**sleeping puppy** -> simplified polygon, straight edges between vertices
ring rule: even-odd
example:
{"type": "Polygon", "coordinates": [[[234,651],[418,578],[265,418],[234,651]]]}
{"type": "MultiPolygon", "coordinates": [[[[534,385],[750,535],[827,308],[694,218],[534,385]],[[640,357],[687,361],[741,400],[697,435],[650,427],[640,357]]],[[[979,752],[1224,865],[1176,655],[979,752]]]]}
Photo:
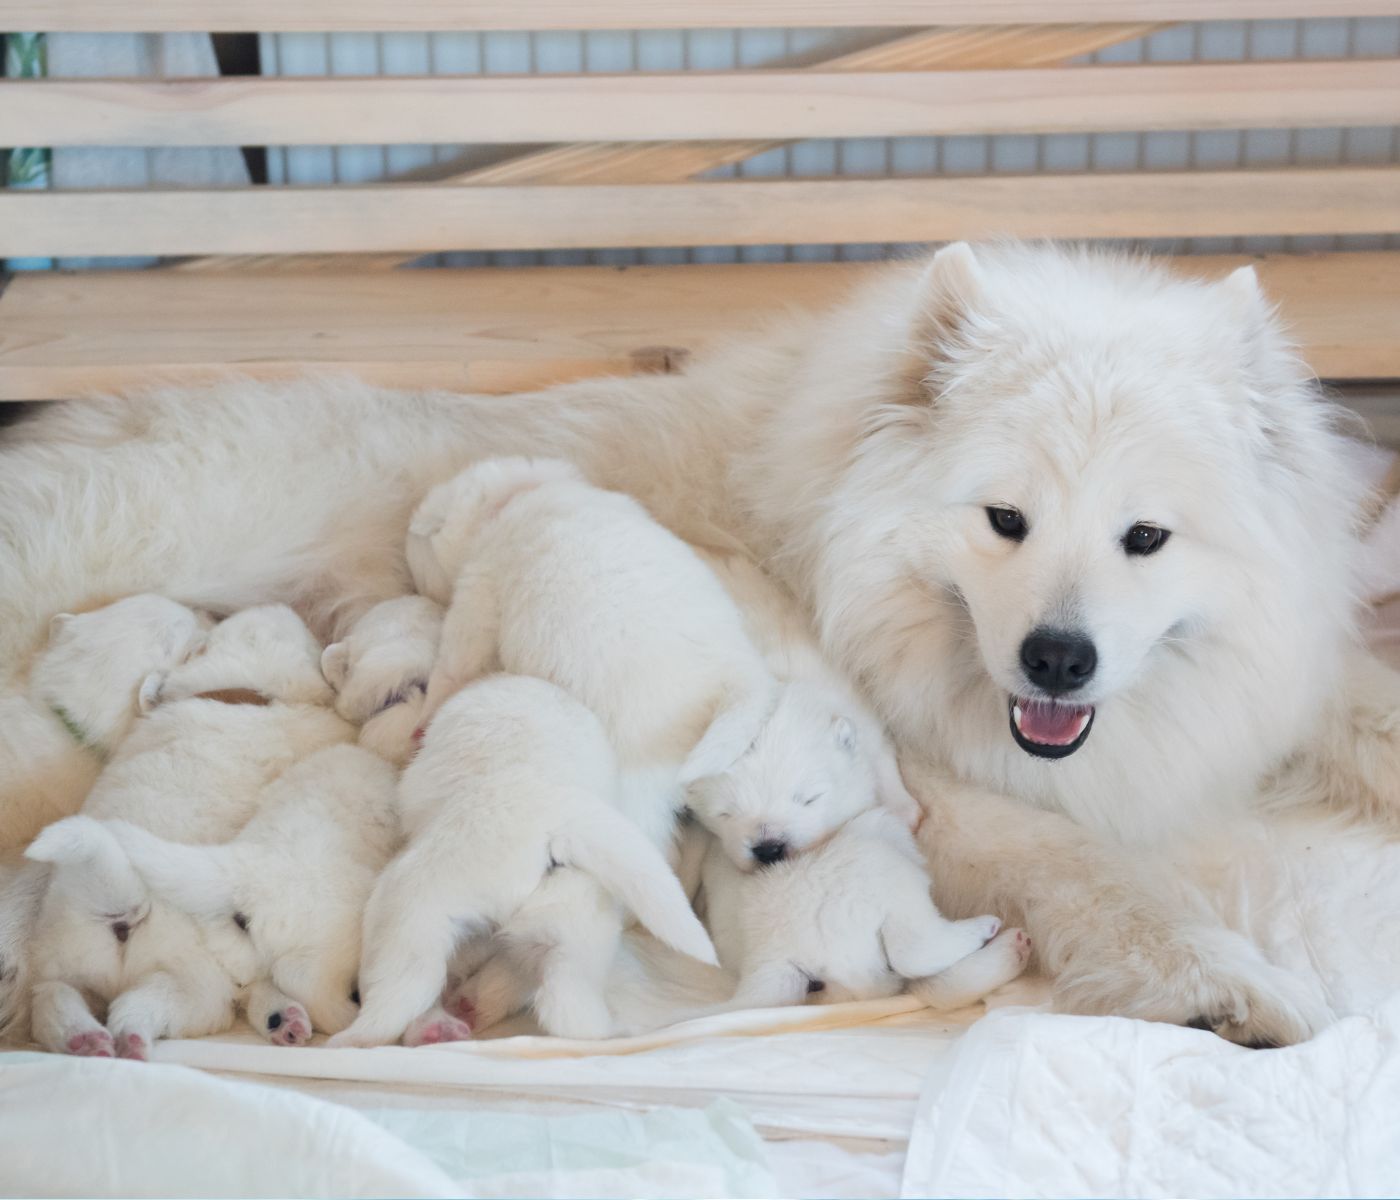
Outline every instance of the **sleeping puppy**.
{"type": "Polygon", "coordinates": [[[623,809],[659,847],[669,842],[680,803],[680,769],[694,753],[709,764],[742,749],[774,702],[775,682],[746,634],[736,604],[694,550],[662,527],[631,497],[590,486],[574,467],[561,461],[515,458],[484,461],[429,492],[411,520],[406,550],[418,590],[449,605],[424,710],[429,718],[453,692],[486,672],[503,671],[552,681],[597,715],[614,746],[625,778],[623,809]]]}
{"type": "Polygon", "coordinates": [[[366,910],[360,1016],[331,1045],[378,1045],[398,1039],[416,1044],[467,1037],[472,1029],[448,1015],[439,1004],[453,950],[462,936],[494,927],[516,957],[515,978],[533,974],[534,1009],[546,1032],[577,1038],[608,1037],[613,1023],[602,990],[621,935],[623,903],[663,942],[702,961],[715,962],[712,944],[660,851],[617,807],[619,784],[616,756],[598,719],[559,688],[541,679],[495,674],[450,697],[431,721],[419,752],[403,771],[399,800],[408,844],[378,880],[366,910]]]}
{"type": "Polygon", "coordinates": [[[358,746],[338,745],[317,752],[292,766],[265,789],[259,810],[233,841],[215,846],[169,841],[129,822],[75,816],[44,831],[38,849],[61,839],[68,852],[62,861],[109,862],[133,869],[149,895],[198,920],[205,945],[225,973],[253,1027],[280,1045],[306,1043],[314,1030],[337,1032],[354,1020],[362,915],[376,878],[397,847],[396,770],[378,756],[358,746]]]}
{"type": "Polygon", "coordinates": [[[149,673],[170,668],[193,653],[212,623],[208,617],[158,595],[135,595],[85,614],[57,614],[50,622],[48,642],[32,664],[26,691],[0,694],[0,796],[0,849],[20,850],[46,824],[77,811],[106,759],[121,741],[137,715],[137,690],[149,673]],[[18,752],[4,753],[7,744],[18,752]]]}
{"type": "MultiPolygon", "coordinates": [[[[729,763],[717,774],[710,774],[700,748],[682,773],[685,779],[692,779],[685,798],[696,819],[717,838],[738,869],[749,871],[785,860],[818,844],[853,817],[880,804],[881,758],[888,755],[886,770],[898,772],[879,727],[862,735],[846,695],[826,685],[795,681],[781,686],[775,708],[752,738],[717,755],[718,764],[729,763]]],[[[907,822],[908,810],[899,813],[907,822]]]]}
{"type": "MultiPolygon", "coordinates": [[[[138,692],[143,714],[107,764],[82,809],[91,818],[125,820],[171,841],[220,844],[233,838],[258,809],[265,786],[292,764],[328,746],[350,740],[354,731],[329,708],[333,695],[319,671],[320,647],[294,612],[282,605],[245,610],[212,629],[203,652],[168,670],[149,675],[138,692]]],[[[236,990],[206,947],[199,927],[188,915],[151,895],[128,863],[105,853],[92,862],[65,861],[73,851],[64,835],[30,847],[29,858],[58,860],[40,905],[32,951],[32,1035],[49,1049],[73,1053],[144,1058],[151,1044],[162,1036],[195,1036],[229,1027],[236,990]],[[95,1017],[88,1000],[105,1007],[105,1025],[95,1017]]]]}
{"type": "Polygon", "coordinates": [[[401,767],[418,747],[413,735],[424,721],[423,710],[429,675],[436,660],[443,619],[442,607],[425,596],[408,595],[381,602],[364,612],[344,639],[325,648],[321,662],[323,673],[337,693],[336,710],[344,718],[360,727],[359,744],[401,767]]]}
{"type": "Polygon", "coordinates": [[[48,874],[41,866],[20,860],[19,851],[46,825],[78,810],[107,758],[116,749],[137,716],[137,691],[148,674],[174,666],[196,651],[211,624],[209,617],[157,595],[136,595],[84,614],[60,614],[51,620],[48,643],[32,664],[26,691],[0,693],[0,866],[0,1033],[23,1024],[29,997],[26,945],[48,874]]]}
{"type": "Polygon", "coordinates": [[[723,966],[739,978],[733,998],[723,1009],[758,1008],[804,1003],[809,997],[823,1003],[891,996],[909,988],[936,1008],[962,1007],[1022,973],[1029,955],[1030,942],[1020,930],[999,931],[1001,922],[991,915],[950,922],[935,907],[923,861],[908,829],[889,811],[875,806],[849,820],[822,843],[798,857],[753,872],[740,869],[718,841],[711,841],[701,871],[703,908],[723,966]]]}

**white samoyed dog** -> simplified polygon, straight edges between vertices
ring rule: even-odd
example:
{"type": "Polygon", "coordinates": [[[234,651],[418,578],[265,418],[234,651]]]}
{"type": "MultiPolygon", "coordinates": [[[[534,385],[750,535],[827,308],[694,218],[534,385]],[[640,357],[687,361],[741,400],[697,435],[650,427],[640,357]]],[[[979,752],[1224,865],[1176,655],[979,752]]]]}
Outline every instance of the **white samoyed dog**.
{"type": "Polygon", "coordinates": [[[337,1033],[355,1019],[361,929],[365,906],[377,877],[398,846],[397,771],[380,757],[358,746],[334,745],[294,763],[263,791],[257,811],[233,840],[218,846],[170,841],[127,821],[72,817],[46,829],[33,850],[50,861],[86,861],[120,879],[129,865],[151,896],[196,919],[206,948],[222,969],[252,1027],[277,1045],[305,1045],[314,1031],[337,1033]]]}
{"type": "MultiPolygon", "coordinates": [[[[353,729],[330,710],[333,693],[320,674],[320,646],[292,610],[278,604],[243,611],[211,630],[202,652],[169,670],[149,675],[138,692],[143,713],[99,777],[82,808],[85,817],[123,820],[171,841],[221,843],[231,840],[258,810],[266,785],[299,759],[353,737],[353,729]]],[[[154,896],[126,859],[102,839],[71,838],[60,822],[28,848],[29,858],[55,863],[38,912],[31,945],[32,1037],[49,1049],[69,1053],[143,1058],[160,1036],[198,1036],[229,1027],[237,989],[206,947],[200,927],[185,913],[154,896]],[[89,1008],[89,997],[105,1007],[105,1024],[89,1008]]]]}
{"type": "Polygon", "coordinates": [[[324,675],[337,692],[336,709],[341,716],[359,726],[358,743],[401,767],[416,749],[415,733],[425,721],[424,709],[429,676],[437,656],[443,620],[443,607],[424,596],[408,595],[381,602],[368,610],[357,620],[345,638],[326,647],[321,662],[324,675]]]}
{"type": "Polygon", "coordinates": [[[1326,1006],[1243,939],[1172,901],[1141,860],[1165,862],[1179,833],[1207,834],[1216,813],[1288,800],[1397,822],[1400,808],[1400,680],[1360,650],[1354,626],[1357,479],[1335,421],[1248,269],[1208,283],[1135,258],[1054,246],[957,244],[881,272],[847,301],[699,357],[684,375],[581,381],[525,397],[403,396],[348,382],[234,383],[49,407],[7,429],[0,455],[0,656],[21,671],[51,614],[105,596],[151,591],[224,609],[270,600],[291,601],[326,635],[338,635],[365,607],[408,590],[401,531],[425,491],[471,462],[511,453],[566,457],[598,484],[634,495],[662,524],[694,543],[747,553],[791,592],[835,662],[862,687],[898,744],[904,781],[927,811],[919,835],[950,914],[991,911],[1027,929],[1063,1007],[1204,1024],[1242,1043],[1296,1042],[1328,1020],[1326,1006]]]}
{"type": "Polygon", "coordinates": [[[540,679],[496,674],[454,695],[430,722],[420,750],[403,772],[399,799],[408,845],[381,876],[366,907],[360,1017],[332,1045],[375,1045],[403,1038],[408,1045],[456,1039],[471,1033],[439,1005],[457,941],[485,928],[500,928],[507,944],[532,951],[539,961],[534,1006],[542,1027],[554,1035],[584,1038],[607,1037],[613,1028],[603,989],[622,932],[621,901],[663,942],[704,962],[715,963],[714,947],[658,848],[619,809],[617,758],[598,719],[561,689],[540,679]]]}

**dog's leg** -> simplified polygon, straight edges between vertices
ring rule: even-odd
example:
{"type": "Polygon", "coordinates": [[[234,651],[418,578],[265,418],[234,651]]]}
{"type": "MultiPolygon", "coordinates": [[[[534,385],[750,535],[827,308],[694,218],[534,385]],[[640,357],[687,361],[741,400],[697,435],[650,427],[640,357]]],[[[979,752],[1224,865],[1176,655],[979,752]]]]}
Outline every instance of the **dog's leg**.
{"type": "Polygon", "coordinates": [[[909,991],[934,1011],[951,1012],[975,1004],[992,991],[1018,977],[1023,973],[1031,955],[1031,944],[1028,935],[1022,929],[1007,929],[1000,933],[983,947],[933,977],[910,980],[909,991]]]}
{"type": "Polygon", "coordinates": [[[793,964],[785,960],[775,959],[746,965],[732,999],[718,1011],[781,1007],[803,1004],[813,981],[793,964]]]}
{"type": "Polygon", "coordinates": [[[887,960],[895,973],[905,978],[935,975],[984,947],[1000,931],[1000,918],[985,915],[956,921],[947,920],[935,908],[921,886],[917,896],[911,895],[895,904],[881,927],[881,938],[887,960]]]}
{"type": "Polygon", "coordinates": [[[115,1057],[116,1052],[112,1035],[93,1015],[81,993],[70,985],[60,981],[47,981],[34,986],[32,1000],[31,1034],[34,1041],[52,1052],[95,1057],[115,1057]]]}
{"type": "Polygon", "coordinates": [[[615,958],[621,935],[622,920],[615,906],[603,897],[600,886],[580,877],[576,890],[594,892],[594,898],[579,905],[566,927],[561,929],[542,959],[540,981],[532,1003],[541,1027],[554,1036],[578,1039],[601,1039],[611,1036],[615,1025],[604,995],[608,972],[615,958]]]}
{"type": "Polygon", "coordinates": [[[465,573],[456,586],[451,604],[446,613],[441,634],[439,654],[430,675],[420,722],[424,726],[445,700],[464,686],[492,669],[497,656],[499,636],[499,601],[492,582],[484,577],[465,573]]]}
{"type": "Polygon", "coordinates": [[[1249,941],[1186,914],[1168,901],[1122,849],[1102,842],[1066,818],[954,781],[925,762],[905,761],[905,776],[928,813],[917,835],[930,864],[939,905],[947,911],[969,913],[995,907],[1004,921],[1027,929],[1042,967],[1055,979],[1056,1006],[1066,1011],[1123,1015],[1183,1024],[1200,1024],[1244,1045],[1283,1045],[1305,1040],[1331,1019],[1317,988],[1267,962],[1249,941]]]}
{"type": "Polygon", "coordinates": [[[29,969],[29,944],[41,901],[51,872],[46,864],[25,861],[17,864],[0,864],[0,1034],[22,1026],[30,998],[29,969]]]}
{"type": "Polygon", "coordinates": [[[278,989],[270,980],[259,980],[248,987],[244,1002],[245,1015],[252,1027],[275,1045],[296,1046],[307,1044],[312,1037],[312,1021],[305,1009],[278,989]]]}
{"type": "Polygon", "coordinates": [[[163,1037],[199,1036],[227,1027],[231,1020],[233,995],[231,988],[220,989],[215,980],[179,977],[168,971],[156,971],[117,997],[109,1007],[108,1022],[119,1057],[144,1061],[157,1040],[163,1037]]]}
{"type": "Polygon", "coordinates": [[[500,949],[456,987],[445,1003],[445,1008],[453,1015],[470,1026],[474,1032],[480,1033],[524,1008],[529,998],[529,990],[524,977],[524,968],[513,961],[512,955],[500,949]]]}

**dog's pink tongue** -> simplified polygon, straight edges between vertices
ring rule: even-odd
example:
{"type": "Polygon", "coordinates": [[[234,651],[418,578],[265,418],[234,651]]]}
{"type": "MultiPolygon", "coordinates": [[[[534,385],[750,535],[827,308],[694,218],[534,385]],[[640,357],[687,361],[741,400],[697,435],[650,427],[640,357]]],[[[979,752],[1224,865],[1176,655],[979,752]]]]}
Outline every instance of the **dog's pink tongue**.
{"type": "Polygon", "coordinates": [[[1017,699],[1016,703],[1018,728],[1024,737],[1036,742],[1053,745],[1065,745],[1075,740],[1082,731],[1091,709],[1087,706],[1070,705],[1040,700],[1017,699]]]}

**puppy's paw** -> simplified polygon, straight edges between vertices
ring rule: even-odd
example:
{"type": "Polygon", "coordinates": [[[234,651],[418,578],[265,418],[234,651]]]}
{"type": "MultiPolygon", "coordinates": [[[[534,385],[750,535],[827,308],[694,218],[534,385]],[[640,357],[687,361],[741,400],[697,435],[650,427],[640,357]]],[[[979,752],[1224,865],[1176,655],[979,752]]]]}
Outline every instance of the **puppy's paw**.
{"type": "Polygon", "coordinates": [[[72,1055],[93,1057],[112,1058],[116,1057],[116,1048],[112,1035],[105,1030],[87,1031],[73,1035],[66,1041],[66,1052],[72,1055]]]}
{"type": "Polygon", "coordinates": [[[148,1043],[142,1035],[133,1033],[117,1034],[115,1041],[117,1056],[121,1058],[136,1061],[147,1061],[149,1052],[148,1043]]]}
{"type": "Polygon", "coordinates": [[[270,1042],[276,1045],[289,1046],[300,1046],[310,1041],[312,1034],[311,1020],[303,1008],[297,1003],[288,1003],[280,1009],[270,1013],[266,1019],[266,1034],[270,1042]]]}
{"type": "Polygon", "coordinates": [[[473,1030],[467,1022],[439,1009],[416,1020],[409,1025],[402,1038],[403,1045],[412,1047],[470,1040],[473,1036],[473,1030]]]}

